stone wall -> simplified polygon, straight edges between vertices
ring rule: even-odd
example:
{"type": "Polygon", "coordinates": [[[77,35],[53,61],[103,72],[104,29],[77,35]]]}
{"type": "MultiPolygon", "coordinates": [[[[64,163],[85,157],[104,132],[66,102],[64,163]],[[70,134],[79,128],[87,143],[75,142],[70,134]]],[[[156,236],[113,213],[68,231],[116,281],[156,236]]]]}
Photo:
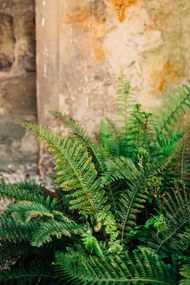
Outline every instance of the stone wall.
{"type": "Polygon", "coordinates": [[[14,121],[17,119],[21,120],[36,121],[37,112],[36,109],[36,77],[35,54],[35,0],[1,0],[0,3],[0,171],[5,169],[16,170],[30,164],[36,163],[38,150],[36,142],[31,135],[25,134],[24,130],[14,121]]]}
{"type": "MultiPolygon", "coordinates": [[[[0,0],[0,156],[0,168],[6,168],[10,163],[16,165],[20,162],[34,162],[37,158],[37,145],[31,135],[27,134],[15,123],[14,119],[22,119],[32,121],[36,120],[35,83],[36,79],[35,66],[35,14],[34,10],[36,5],[37,82],[37,106],[39,123],[55,126],[49,113],[50,110],[57,110],[68,114],[80,121],[91,134],[95,134],[102,116],[113,117],[115,110],[114,100],[118,75],[123,71],[133,87],[138,101],[149,111],[161,105],[170,90],[190,77],[190,46],[188,42],[190,37],[190,20],[189,16],[190,2],[186,0],[160,0],[154,1],[144,0],[6,0],[0,0]]],[[[43,162],[43,149],[41,149],[41,157],[43,162]]]]}
{"type": "Polygon", "coordinates": [[[38,51],[37,55],[38,73],[38,108],[40,115],[39,119],[42,124],[52,122],[48,112],[53,109],[67,113],[82,122],[86,129],[92,134],[96,131],[102,116],[113,116],[115,108],[113,102],[117,79],[121,71],[125,73],[135,91],[138,101],[144,105],[145,109],[152,110],[156,107],[161,105],[168,91],[183,82],[190,74],[190,47],[188,43],[190,35],[190,20],[189,16],[190,2],[185,0],[159,0],[155,1],[145,0],[49,0],[37,1],[37,41],[38,51]]]}

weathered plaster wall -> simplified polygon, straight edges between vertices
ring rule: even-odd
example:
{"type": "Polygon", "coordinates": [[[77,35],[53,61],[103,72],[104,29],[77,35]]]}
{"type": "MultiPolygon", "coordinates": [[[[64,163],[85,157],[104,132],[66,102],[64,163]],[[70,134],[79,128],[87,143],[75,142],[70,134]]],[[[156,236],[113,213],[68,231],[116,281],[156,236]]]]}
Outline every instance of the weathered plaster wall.
{"type": "Polygon", "coordinates": [[[186,0],[159,0],[155,1],[143,0],[54,0],[37,0],[37,38],[38,92],[38,105],[40,116],[40,122],[47,124],[51,121],[48,110],[58,110],[69,114],[83,123],[87,130],[92,133],[97,129],[100,119],[104,116],[113,116],[114,108],[113,99],[118,75],[123,70],[134,89],[137,95],[137,99],[149,110],[161,104],[162,100],[170,89],[188,78],[190,72],[189,65],[190,47],[188,43],[190,36],[190,19],[189,14],[190,2],[186,0]]]}
{"type": "Polygon", "coordinates": [[[52,121],[48,110],[58,110],[69,114],[80,121],[90,133],[94,134],[103,116],[113,116],[115,111],[114,100],[117,79],[122,69],[134,89],[138,100],[147,109],[151,110],[161,104],[168,91],[189,77],[190,69],[189,53],[190,23],[189,11],[190,5],[189,0],[159,0],[155,1],[145,0],[8,0],[0,0],[0,153],[1,157],[0,168],[8,166],[9,162],[16,164],[20,162],[24,163],[29,160],[34,161],[37,157],[37,145],[30,134],[25,135],[24,130],[14,123],[16,118],[32,121],[36,120],[35,93],[35,61],[34,12],[36,3],[37,62],[37,95],[38,117],[40,123],[49,125],[52,121]]]}
{"type": "Polygon", "coordinates": [[[31,135],[25,134],[24,130],[15,121],[16,119],[32,121],[36,121],[36,92],[35,41],[35,0],[1,0],[0,3],[0,171],[4,169],[17,170],[15,169],[21,168],[27,163],[36,163],[37,159],[37,144],[31,135]]]}

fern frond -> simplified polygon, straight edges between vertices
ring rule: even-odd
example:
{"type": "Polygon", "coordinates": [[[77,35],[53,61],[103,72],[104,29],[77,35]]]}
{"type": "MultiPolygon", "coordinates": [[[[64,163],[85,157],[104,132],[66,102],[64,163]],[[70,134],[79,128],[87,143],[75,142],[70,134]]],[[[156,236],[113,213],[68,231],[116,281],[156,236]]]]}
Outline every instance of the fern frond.
{"type": "Polygon", "coordinates": [[[103,168],[101,158],[100,151],[98,148],[98,146],[93,143],[90,137],[77,121],[69,117],[68,115],[62,114],[58,112],[51,112],[52,115],[56,118],[60,119],[63,124],[68,128],[71,129],[75,136],[80,139],[84,143],[86,147],[93,159],[94,164],[96,165],[98,169],[102,170],[103,168]]]}
{"type": "Polygon", "coordinates": [[[121,241],[124,241],[125,232],[133,229],[136,225],[136,217],[138,213],[142,211],[147,200],[148,196],[152,194],[154,189],[154,185],[151,178],[155,176],[160,175],[168,164],[171,158],[169,158],[163,162],[159,165],[147,165],[146,169],[144,169],[141,173],[139,177],[138,174],[136,178],[130,183],[128,188],[124,192],[120,194],[119,201],[119,205],[118,214],[120,217],[122,222],[121,241]]]}
{"type": "Polygon", "coordinates": [[[79,225],[78,225],[73,221],[65,217],[65,222],[64,219],[61,221],[51,220],[41,223],[37,229],[32,233],[32,239],[31,237],[32,242],[32,246],[40,247],[41,246],[46,243],[50,242],[55,238],[59,239],[63,237],[63,236],[70,237],[73,235],[81,235],[85,232],[85,228],[79,225]]]}
{"type": "Polygon", "coordinates": [[[122,72],[119,78],[119,82],[117,92],[117,96],[118,94],[116,101],[117,102],[118,114],[121,118],[121,121],[124,123],[123,128],[124,126],[126,127],[128,123],[128,120],[129,116],[133,109],[135,101],[131,86],[130,85],[128,81],[126,79],[124,74],[122,72]]]}
{"type": "Polygon", "coordinates": [[[12,201],[19,201],[26,200],[36,202],[41,202],[43,197],[44,193],[40,186],[37,185],[30,182],[24,182],[13,184],[7,184],[2,180],[0,180],[0,198],[6,198],[12,201]]]}
{"type": "Polygon", "coordinates": [[[39,285],[51,285],[56,284],[56,279],[55,281],[53,277],[53,272],[52,268],[48,268],[46,267],[37,260],[36,260],[31,263],[29,267],[22,263],[14,265],[10,269],[4,270],[4,271],[0,273],[0,284],[5,285],[39,285]]]}
{"type": "Polygon", "coordinates": [[[8,217],[3,214],[0,218],[0,241],[20,242],[23,241],[30,242],[31,240],[32,232],[34,232],[36,227],[36,226],[37,225],[32,222],[30,222],[26,225],[22,225],[14,220],[12,217],[8,217]]]}
{"type": "Polygon", "coordinates": [[[5,213],[11,215],[15,222],[22,225],[26,225],[32,221],[35,221],[36,227],[32,232],[30,236],[30,241],[31,245],[39,247],[43,244],[52,241],[52,238],[56,237],[57,238],[61,238],[62,236],[66,236],[71,237],[71,235],[79,235],[84,234],[85,228],[77,224],[73,221],[67,217],[61,212],[48,209],[43,206],[43,205],[32,202],[26,201],[21,201],[16,203],[9,205],[5,213]]]}
{"type": "Polygon", "coordinates": [[[101,121],[99,130],[98,139],[102,147],[107,153],[115,156],[119,156],[120,154],[120,133],[118,129],[118,127],[115,123],[115,122],[110,119],[106,118],[106,121],[103,120],[101,121]]]}
{"type": "Polygon", "coordinates": [[[178,279],[170,266],[159,260],[158,256],[152,253],[149,249],[142,248],[138,251],[134,251],[131,255],[126,252],[125,256],[121,257],[117,255],[113,257],[107,257],[100,259],[94,256],[86,256],[73,252],[65,254],[61,253],[56,253],[56,259],[57,277],[66,284],[77,285],[81,284],[86,285],[96,284],[100,285],[133,284],[143,284],[177,285],[178,279]]]}
{"type": "Polygon", "coordinates": [[[109,158],[105,161],[105,168],[104,173],[103,182],[105,185],[124,179],[128,181],[133,181],[136,177],[140,175],[140,173],[139,171],[134,164],[129,158],[120,156],[121,157],[117,157],[109,158]]]}
{"type": "Polygon", "coordinates": [[[53,219],[54,217],[50,210],[48,209],[44,206],[38,203],[27,201],[20,201],[9,205],[7,208],[5,213],[7,214],[11,214],[14,220],[18,222],[19,223],[24,225],[33,220],[37,220],[38,221],[42,220],[42,221],[47,219],[49,218],[53,219]]]}
{"type": "Polygon", "coordinates": [[[190,283],[190,265],[188,264],[186,265],[182,265],[184,266],[180,269],[180,273],[184,278],[184,279],[180,281],[180,285],[189,285],[190,283]]]}
{"type": "Polygon", "coordinates": [[[107,119],[101,123],[100,127],[99,136],[99,140],[101,144],[105,149],[109,153],[115,156],[121,155],[131,157],[130,155],[133,153],[133,149],[130,148],[132,143],[134,148],[133,138],[129,135],[130,125],[131,118],[135,108],[136,101],[133,94],[132,89],[129,83],[126,79],[124,74],[122,72],[120,78],[119,76],[119,81],[118,85],[116,102],[117,104],[118,118],[115,122],[109,119],[107,119]]]}
{"type": "Polygon", "coordinates": [[[54,153],[56,163],[57,177],[56,181],[60,186],[63,191],[64,195],[70,199],[70,209],[77,209],[81,210],[86,213],[94,213],[99,210],[102,209],[107,199],[104,191],[101,186],[101,179],[99,178],[91,157],[88,153],[86,149],[79,141],[68,138],[62,139],[55,133],[46,128],[40,127],[27,123],[21,123],[24,127],[32,132],[39,140],[43,140],[51,151],[54,153]]]}
{"type": "Polygon", "coordinates": [[[169,97],[168,102],[169,103],[165,103],[165,108],[164,108],[162,113],[159,112],[159,116],[155,115],[153,118],[153,124],[154,130],[157,135],[157,139],[159,140],[159,136],[163,133],[170,134],[170,130],[175,127],[176,124],[178,120],[181,115],[182,114],[186,113],[186,109],[189,108],[190,104],[190,92],[189,81],[188,84],[183,84],[174,94],[169,97]]]}
{"type": "Polygon", "coordinates": [[[166,193],[164,199],[163,197],[164,203],[166,205],[160,207],[160,212],[164,215],[166,222],[166,230],[162,233],[162,237],[160,237],[160,240],[159,245],[157,250],[161,250],[160,249],[164,244],[169,242],[180,233],[181,229],[182,229],[189,223],[190,219],[190,196],[188,191],[183,188],[182,189],[175,191],[175,190],[171,193],[166,193]]]}
{"type": "Polygon", "coordinates": [[[91,232],[88,232],[82,235],[82,241],[85,248],[89,253],[90,251],[90,254],[94,254],[99,257],[101,258],[103,257],[103,253],[101,249],[97,239],[93,236],[91,232]]]}
{"type": "Polygon", "coordinates": [[[142,110],[142,106],[140,104],[136,104],[134,107],[133,111],[131,114],[127,128],[127,136],[128,144],[132,143],[137,147],[143,147],[147,148],[149,146],[147,145],[150,139],[151,133],[152,135],[152,130],[150,126],[149,125],[150,116],[151,118],[152,114],[150,113],[145,112],[142,110]]]}
{"type": "Polygon", "coordinates": [[[183,182],[188,188],[190,185],[190,128],[186,128],[182,137],[179,141],[178,145],[178,149],[177,147],[175,155],[171,163],[171,165],[168,174],[168,179],[173,180],[171,181],[179,180],[183,181],[183,182]]]}

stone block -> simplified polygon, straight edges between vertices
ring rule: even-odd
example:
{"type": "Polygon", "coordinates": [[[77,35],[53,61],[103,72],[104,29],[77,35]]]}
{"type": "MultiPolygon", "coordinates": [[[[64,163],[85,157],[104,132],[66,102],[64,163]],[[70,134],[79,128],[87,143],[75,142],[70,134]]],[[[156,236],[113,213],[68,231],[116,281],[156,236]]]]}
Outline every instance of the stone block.
{"type": "Polygon", "coordinates": [[[0,71],[4,70],[5,69],[10,68],[13,63],[14,57],[14,41],[13,22],[13,18],[11,15],[4,13],[0,13],[0,71]]]}
{"type": "Polygon", "coordinates": [[[27,117],[32,115],[36,115],[36,89],[35,82],[36,78],[35,73],[29,73],[22,76],[14,78],[10,78],[6,80],[7,81],[2,84],[2,95],[0,95],[0,99],[2,96],[2,102],[4,102],[5,106],[4,106],[7,110],[7,115],[11,116],[11,118],[16,119],[27,119],[27,117]]]}

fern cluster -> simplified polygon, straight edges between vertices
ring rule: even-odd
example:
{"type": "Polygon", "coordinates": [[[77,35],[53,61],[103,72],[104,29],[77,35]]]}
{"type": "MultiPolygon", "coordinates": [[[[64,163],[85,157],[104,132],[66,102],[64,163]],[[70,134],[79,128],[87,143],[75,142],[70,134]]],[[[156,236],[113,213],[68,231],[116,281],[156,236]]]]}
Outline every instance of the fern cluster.
{"type": "Polygon", "coordinates": [[[10,203],[0,218],[0,284],[100,284],[148,284],[165,285],[190,284],[190,260],[189,256],[190,244],[190,230],[189,157],[188,152],[189,130],[182,127],[176,127],[179,118],[190,106],[190,88],[188,84],[181,86],[165,105],[165,109],[158,115],[144,112],[141,105],[135,103],[131,88],[125,78],[121,75],[117,99],[119,115],[115,122],[109,119],[102,123],[99,136],[99,142],[94,143],[78,122],[63,114],[52,112],[55,118],[59,120],[68,128],[72,129],[72,134],[68,138],[45,127],[22,122],[21,125],[34,134],[38,140],[44,142],[49,150],[54,156],[56,177],[54,181],[57,185],[54,191],[49,191],[29,182],[24,182],[10,185],[0,181],[0,197],[9,199],[10,203]]]}

